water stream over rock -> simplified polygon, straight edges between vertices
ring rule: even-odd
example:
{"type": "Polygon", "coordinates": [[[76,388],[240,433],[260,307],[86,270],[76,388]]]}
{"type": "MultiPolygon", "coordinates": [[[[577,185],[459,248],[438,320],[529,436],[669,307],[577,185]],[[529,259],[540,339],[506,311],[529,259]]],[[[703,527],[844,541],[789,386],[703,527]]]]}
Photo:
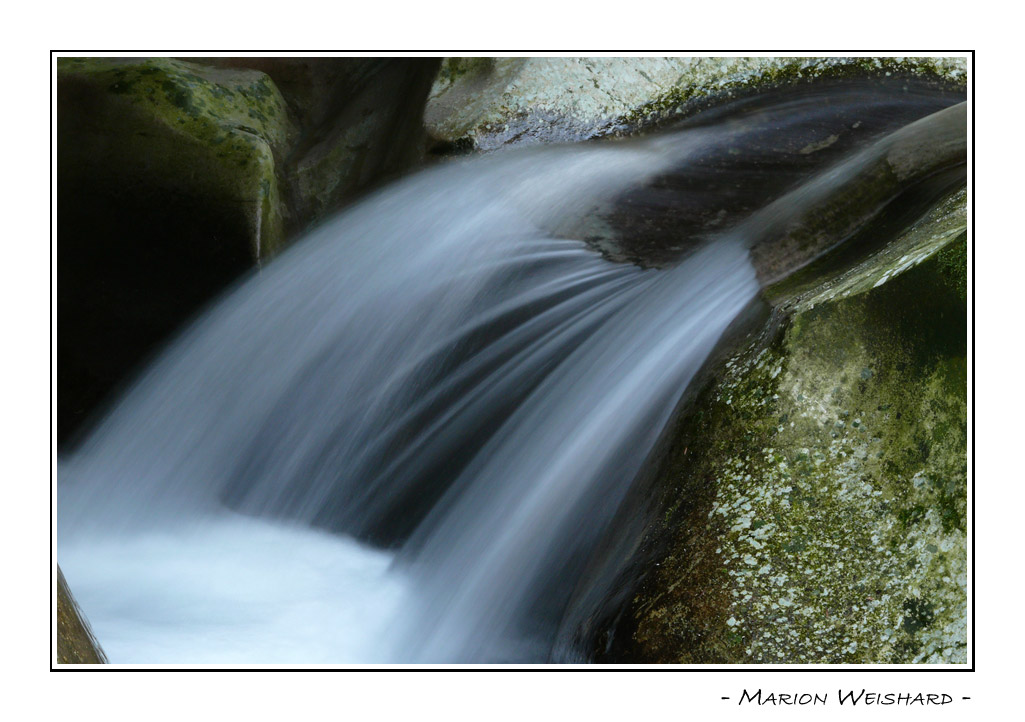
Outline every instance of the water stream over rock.
{"type": "Polygon", "coordinates": [[[581,240],[598,210],[716,148],[726,148],[745,128],[735,123],[681,130],[641,141],[512,151],[444,165],[389,186],[323,226],[210,308],[149,368],[81,446],[59,464],[58,524],[60,564],[112,662],[233,663],[526,662],[589,658],[587,649],[554,651],[556,633],[593,552],[637,477],[685,390],[731,322],[760,289],[748,249],[757,234],[715,230],[689,240],[683,258],[668,269],[645,269],[604,260],[581,240]]]}

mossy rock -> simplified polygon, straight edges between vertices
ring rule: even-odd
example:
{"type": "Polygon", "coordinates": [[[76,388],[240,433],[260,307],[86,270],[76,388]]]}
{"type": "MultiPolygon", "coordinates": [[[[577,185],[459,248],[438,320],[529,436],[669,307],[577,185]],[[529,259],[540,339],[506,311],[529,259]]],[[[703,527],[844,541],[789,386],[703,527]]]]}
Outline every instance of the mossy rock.
{"type": "Polygon", "coordinates": [[[57,573],[57,664],[107,664],[107,659],[76,602],[59,567],[57,573]]]}
{"type": "Polygon", "coordinates": [[[425,58],[199,58],[190,61],[175,59],[60,58],[58,62],[58,322],[62,333],[58,350],[58,428],[64,445],[104,398],[174,330],[235,279],[272,257],[301,233],[373,186],[416,166],[424,157],[423,105],[441,59],[425,58]]]}
{"type": "Polygon", "coordinates": [[[967,67],[964,58],[799,58],[593,58],[446,58],[432,89],[424,117],[429,133],[446,148],[488,150],[514,144],[576,141],[607,136],[630,135],[685,117],[709,102],[805,83],[825,80],[870,77],[884,80],[911,77],[948,88],[965,88],[967,67]]]}
{"type": "Polygon", "coordinates": [[[773,338],[756,340],[733,355],[700,395],[675,437],[661,485],[663,516],[654,524],[647,545],[661,548],[619,628],[618,661],[700,663],[962,663],[966,662],[967,346],[965,195],[963,190],[948,197],[898,239],[853,268],[798,292],[777,290],[779,329],[773,338]]]}
{"type": "Polygon", "coordinates": [[[284,101],[269,76],[257,71],[214,68],[168,59],[61,58],[58,62],[58,114],[59,172],[62,181],[115,186],[140,183],[155,192],[202,198],[205,202],[221,204],[233,212],[249,245],[244,251],[259,259],[273,254],[282,246],[284,206],[281,201],[276,174],[276,159],[282,159],[295,135],[284,101]]]}
{"type": "Polygon", "coordinates": [[[211,68],[169,59],[60,58],[57,71],[58,167],[57,180],[58,288],[58,414],[59,438],[65,441],[105,394],[185,319],[237,277],[284,246],[285,208],[280,192],[279,167],[295,135],[284,101],[269,78],[261,72],[211,68]]]}
{"type": "Polygon", "coordinates": [[[280,89],[300,133],[289,154],[284,172],[293,222],[289,229],[291,234],[301,233],[367,190],[414,167],[425,159],[426,135],[423,124],[424,103],[442,60],[438,58],[195,58],[196,62],[223,68],[255,68],[268,74],[280,89]]]}

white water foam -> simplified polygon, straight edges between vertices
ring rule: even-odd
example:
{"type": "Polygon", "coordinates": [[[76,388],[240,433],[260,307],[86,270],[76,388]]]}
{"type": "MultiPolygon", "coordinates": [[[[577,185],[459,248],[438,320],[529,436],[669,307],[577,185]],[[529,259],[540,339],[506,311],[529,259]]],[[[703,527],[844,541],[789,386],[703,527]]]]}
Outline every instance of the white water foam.
{"type": "Polygon", "coordinates": [[[70,573],[68,581],[112,663],[133,664],[328,664],[394,662],[395,653],[386,646],[395,617],[409,591],[409,584],[400,571],[389,570],[394,555],[339,536],[296,525],[226,513],[169,528],[112,535],[86,535],[61,548],[61,567],[70,573]]]}

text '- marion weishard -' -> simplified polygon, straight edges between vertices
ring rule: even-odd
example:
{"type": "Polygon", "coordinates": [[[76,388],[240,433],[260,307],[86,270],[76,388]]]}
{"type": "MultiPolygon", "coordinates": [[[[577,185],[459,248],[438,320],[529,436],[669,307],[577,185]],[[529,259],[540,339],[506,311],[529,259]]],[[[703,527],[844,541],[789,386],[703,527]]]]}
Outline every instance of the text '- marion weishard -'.
{"type": "MultiPolygon", "coordinates": [[[[842,706],[875,705],[921,706],[944,705],[954,701],[950,694],[940,693],[886,692],[873,692],[862,690],[838,690],[835,700],[842,706]]],[[[764,692],[760,689],[754,692],[744,689],[738,703],[740,705],[750,704],[754,705],[785,706],[824,705],[830,701],[831,695],[816,693],[798,693],[764,692]]]]}

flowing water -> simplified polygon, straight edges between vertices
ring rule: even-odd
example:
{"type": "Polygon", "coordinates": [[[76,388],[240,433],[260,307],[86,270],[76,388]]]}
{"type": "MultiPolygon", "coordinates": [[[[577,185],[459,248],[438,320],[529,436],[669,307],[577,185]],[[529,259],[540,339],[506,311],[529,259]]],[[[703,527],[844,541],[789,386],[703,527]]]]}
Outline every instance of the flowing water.
{"type": "Polygon", "coordinates": [[[675,266],[661,271],[606,261],[580,240],[595,223],[593,211],[729,142],[737,132],[698,127],[638,142],[538,149],[449,163],[388,187],[326,224],[213,306],[146,371],[79,449],[59,462],[57,558],[111,661],[123,663],[227,663],[520,662],[553,660],[553,639],[588,561],[688,385],[728,326],[759,290],[745,238],[726,232],[702,235],[675,266]]]}

